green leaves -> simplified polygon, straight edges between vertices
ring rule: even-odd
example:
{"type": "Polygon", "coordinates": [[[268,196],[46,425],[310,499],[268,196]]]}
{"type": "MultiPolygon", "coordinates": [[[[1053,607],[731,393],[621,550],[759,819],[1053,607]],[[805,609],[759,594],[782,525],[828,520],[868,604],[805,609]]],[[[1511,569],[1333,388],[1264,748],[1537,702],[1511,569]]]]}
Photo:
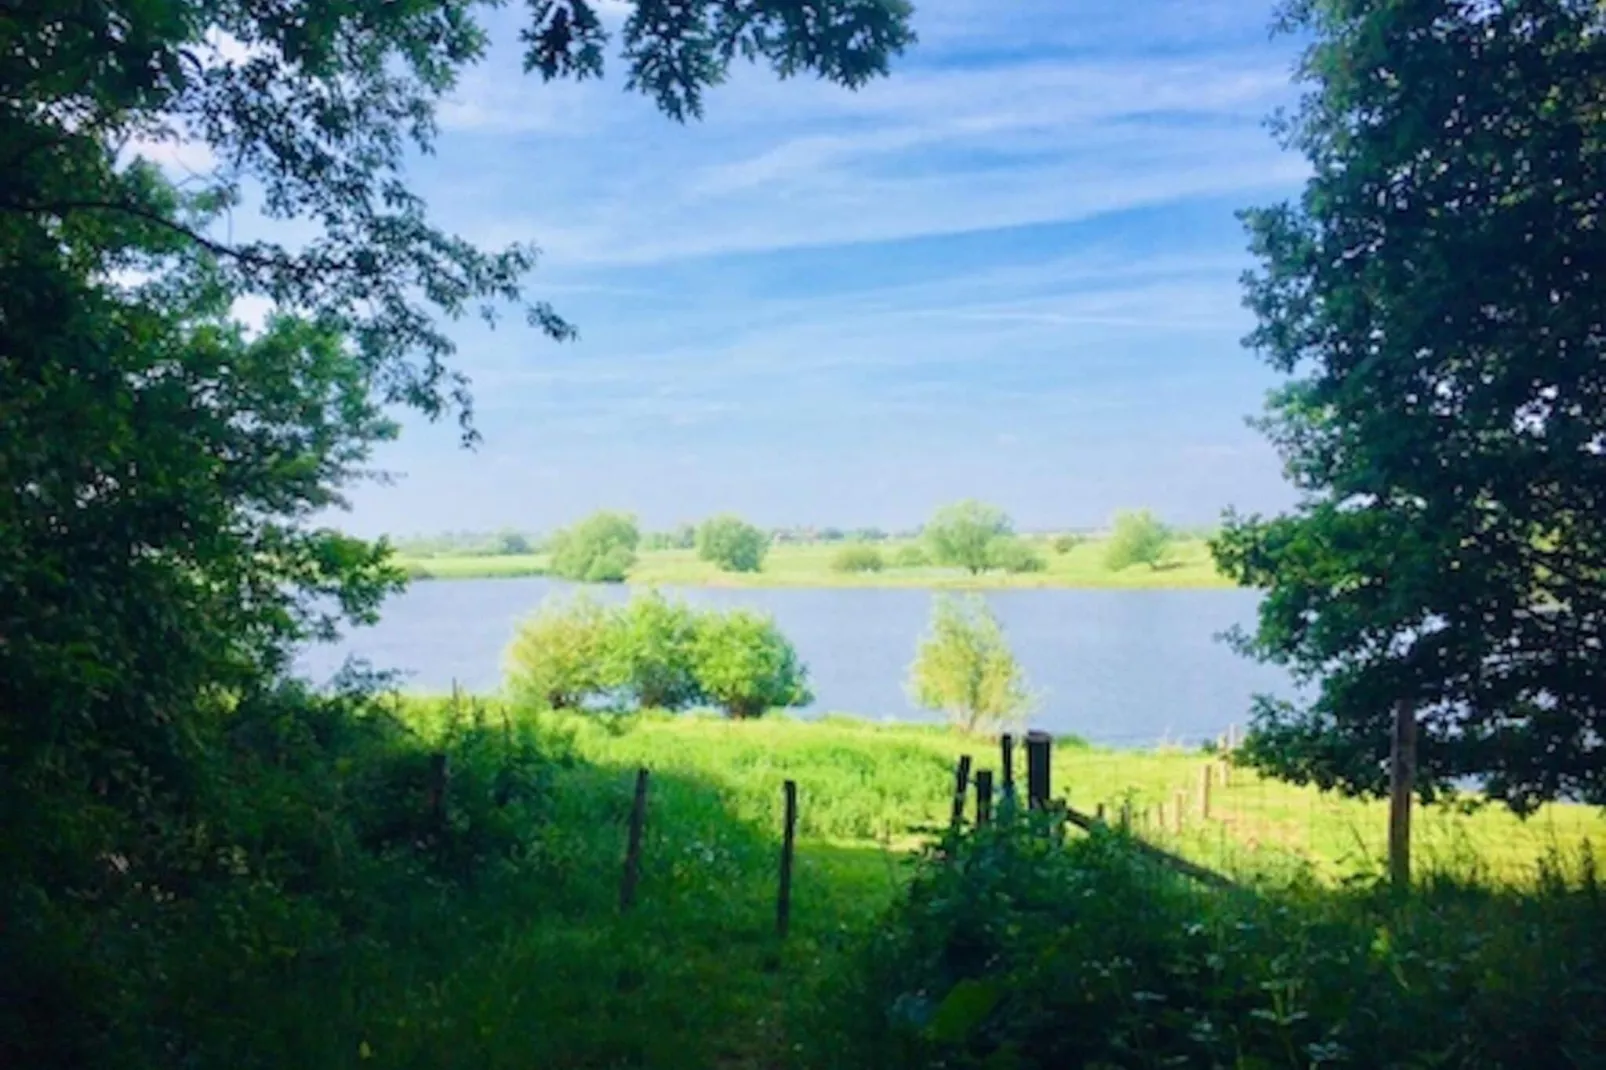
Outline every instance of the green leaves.
{"type": "Polygon", "coordinates": [[[760,572],[768,547],[769,539],[761,530],[731,514],[722,514],[705,520],[697,529],[696,544],[699,558],[714,563],[724,571],[739,572],[760,572]]]}
{"type": "Polygon", "coordinates": [[[994,565],[994,541],[1013,535],[1013,523],[1002,510],[975,500],[966,500],[941,508],[925,527],[924,538],[930,547],[933,559],[939,564],[957,566],[976,574],[994,565]]]}
{"type": "Polygon", "coordinates": [[[1112,525],[1111,534],[1105,548],[1105,566],[1112,571],[1119,571],[1136,564],[1146,564],[1151,570],[1158,569],[1164,562],[1169,545],[1173,538],[1171,531],[1156,518],[1153,513],[1146,510],[1117,512],[1112,525]]]}
{"type": "Polygon", "coordinates": [[[1259,268],[1247,277],[1247,302],[1258,322],[1247,341],[1290,382],[1270,396],[1262,425],[1304,498],[1288,517],[1232,519],[1213,545],[1219,564],[1242,583],[1267,588],[1257,631],[1244,648],[1313,684],[1313,697],[1299,706],[1263,703],[1254,755],[1269,771],[1356,791],[1376,790],[1394,702],[1405,699],[1418,709],[1422,788],[1429,795],[1469,776],[1519,811],[1558,796],[1606,802],[1606,778],[1592,755],[1606,723],[1606,700],[1594,651],[1606,636],[1606,320],[1599,294],[1599,192],[1606,169],[1606,123],[1598,72],[1606,62],[1601,5],[1583,0],[1413,6],[1359,0],[1322,0],[1289,8],[1290,27],[1311,36],[1300,70],[1308,93],[1282,134],[1309,159],[1313,172],[1299,201],[1245,213],[1259,268]]]}
{"type": "Polygon", "coordinates": [[[966,731],[1004,727],[1023,716],[1031,703],[1023,671],[1009,648],[1003,630],[983,599],[975,596],[956,598],[940,595],[934,599],[929,633],[922,639],[910,671],[909,689],[912,699],[924,708],[946,711],[955,724],[966,731]]]}
{"type": "Polygon", "coordinates": [[[599,511],[570,528],[555,532],[550,542],[552,574],[567,579],[584,582],[623,582],[636,560],[635,550],[641,538],[634,517],[628,514],[599,511]]]}

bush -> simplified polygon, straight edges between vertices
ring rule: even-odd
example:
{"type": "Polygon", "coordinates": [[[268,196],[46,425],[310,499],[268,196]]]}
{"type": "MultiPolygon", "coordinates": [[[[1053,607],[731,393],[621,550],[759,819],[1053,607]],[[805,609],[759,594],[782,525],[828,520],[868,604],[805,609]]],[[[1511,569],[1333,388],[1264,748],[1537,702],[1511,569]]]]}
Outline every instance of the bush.
{"type": "Polygon", "coordinates": [[[1063,533],[1055,537],[1052,542],[1052,548],[1056,554],[1068,554],[1084,541],[1081,536],[1069,533],[1063,533]]]}
{"type": "Polygon", "coordinates": [[[1241,894],[1203,890],[1140,855],[1118,833],[1102,832],[1058,846],[1037,821],[1000,821],[927,855],[901,904],[872,937],[859,983],[842,992],[843,1014],[859,1016],[858,1040],[833,1037],[837,1049],[860,1048],[836,1064],[892,1068],[1249,1066],[1270,1068],[1415,1066],[1502,1067],[1597,1065],[1604,1038],[1598,1003],[1606,986],[1606,929],[1597,918],[1600,891],[1587,871],[1581,889],[1557,880],[1529,897],[1444,882],[1402,900],[1381,888],[1322,889],[1308,883],[1241,894]]]}
{"type": "Polygon", "coordinates": [[[843,546],[833,557],[831,566],[834,571],[845,573],[855,573],[878,572],[884,569],[886,563],[883,555],[877,547],[862,543],[854,543],[843,546]]]}
{"type": "Polygon", "coordinates": [[[551,571],[554,576],[581,582],[622,582],[635,562],[640,535],[634,518],[627,514],[599,511],[573,527],[555,533],[551,540],[551,571]]]}
{"type": "Polygon", "coordinates": [[[637,707],[676,710],[697,704],[703,696],[695,672],[694,652],[697,634],[705,617],[679,601],[671,602],[655,591],[637,597],[617,613],[616,625],[610,632],[609,660],[625,697],[637,707]]]}
{"type": "Polygon", "coordinates": [[[707,519],[698,529],[696,539],[698,555],[701,559],[712,562],[724,571],[739,572],[760,572],[768,546],[768,537],[759,529],[730,514],[725,514],[707,519]]]}
{"type": "Polygon", "coordinates": [[[1105,553],[1106,567],[1112,571],[1118,571],[1135,564],[1146,564],[1152,569],[1158,569],[1164,561],[1173,534],[1148,510],[1117,512],[1112,525],[1112,531],[1105,553]]]}
{"type": "Polygon", "coordinates": [[[613,696],[624,682],[620,653],[621,624],[618,612],[606,608],[583,594],[568,601],[547,600],[534,615],[519,626],[505,657],[509,692],[516,702],[541,708],[570,709],[613,696]]]}
{"type": "Polygon", "coordinates": [[[505,556],[530,554],[534,549],[527,536],[515,531],[504,531],[497,536],[495,553],[505,556]]]}
{"type": "Polygon", "coordinates": [[[894,563],[896,567],[905,568],[918,568],[930,566],[931,562],[929,555],[917,544],[911,543],[900,548],[894,556],[894,563]]]}
{"type": "Polygon", "coordinates": [[[945,711],[956,725],[966,731],[998,726],[1020,718],[1030,704],[1022,669],[1010,651],[1001,628],[983,600],[974,596],[961,599],[937,596],[928,633],[922,640],[910,671],[909,694],[923,708],[945,711]]]}
{"type": "Polygon", "coordinates": [[[994,539],[989,548],[989,559],[993,567],[1012,573],[1033,573],[1045,571],[1047,567],[1047,562],[1040,553],[1029,544],[1018,538],[1008,537],[994,539]]]}
{"type": "Polygon", "coordinates": [[[807,686],[807,670],[798,659],[795,650],[768,616],[735,609],[727,613],[706,615],[701,621],[694,644],[697,681],[705,697],[739,719],[757,717],[771,709],[806,705],[814,700],[807,686]]]}

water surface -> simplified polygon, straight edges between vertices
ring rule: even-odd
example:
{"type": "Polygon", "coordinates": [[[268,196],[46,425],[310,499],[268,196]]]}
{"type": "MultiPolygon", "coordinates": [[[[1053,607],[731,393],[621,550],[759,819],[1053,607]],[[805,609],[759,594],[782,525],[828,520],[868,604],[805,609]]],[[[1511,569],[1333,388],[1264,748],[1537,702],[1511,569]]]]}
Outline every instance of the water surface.
{"type": "MultiPolygon", "coordinates": [[[[1259,594],[1240,590],[1048,590],[991,591],[985,596],[1000,620],[1039,700],[1032,725],[1112,744],[1145,745],[1163,740],[1196,741],[1216,736],[1230,723],[1244,724],[1251,696],[1258,691],[1288,692],[1282,673],[1241,659],[1215,637],[1233,625],[1251,626],[1259,594]]],[[[932,594],[925,590],[881,588],[757,589],[686,588],[665,592],[699,606],[743,606],[772,614],[808,666],[817,702],[804,713],[845,712],[872,718],[925,719],[934,716],[911,705],[903,688],[918,639],[926,628],[932,594]]],[[[493,691],[501,679],[501,654],[519,621],[550,595],[573,589],[571,584],[537,578],[421,582],[388,603],[378,626],[356,630],[339,644],[311,648],[302,657],[300,667],[321,682],[335,672],[348,655],[366,659],[376,668],[401,669],[410,689],[445,692],[455,683],[476,693],[493,691]]],[[[597,597],[612,602],[629,596],[627,588],[593,588],[597,597]]]]}

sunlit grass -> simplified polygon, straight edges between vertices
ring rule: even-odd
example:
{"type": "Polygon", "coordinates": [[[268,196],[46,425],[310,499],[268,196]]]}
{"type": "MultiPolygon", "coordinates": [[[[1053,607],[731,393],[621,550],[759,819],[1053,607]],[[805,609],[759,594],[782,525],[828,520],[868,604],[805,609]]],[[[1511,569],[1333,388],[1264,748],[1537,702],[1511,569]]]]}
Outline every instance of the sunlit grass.
{"type": "MultiPolygon", "coordinates": [[[[688,550],[643,551],[629,575],[629,583],[646,585],[862,587],[932,587],[957,589],[1032,588],[1111,588],[1124,589],[1231,587],[1231,582],[1217,572],[1205,541],[1194,539],[1173,543],[1167,564],[1159,570],[1140,565],[1115,572],[1105,568],[1103,541],[1087,541],[1060,555],[1045,544],[1036,544],[1048,567],[1041,573],[1009,574],[994,570],[974,577],[963,570],[931,566],[910,568],[891,567],[898,551],[909,543],[895,541],[879,544],[890,565],[880,572],[844,574],[830,567],[842,544],[782,545],[771,547],[760,573],[725,573],[688,550]]],[[[543,575],[549,562],[544,554],[531,555],[404,557],[399,562],[418,578],[453,579],[543,575]]]]}

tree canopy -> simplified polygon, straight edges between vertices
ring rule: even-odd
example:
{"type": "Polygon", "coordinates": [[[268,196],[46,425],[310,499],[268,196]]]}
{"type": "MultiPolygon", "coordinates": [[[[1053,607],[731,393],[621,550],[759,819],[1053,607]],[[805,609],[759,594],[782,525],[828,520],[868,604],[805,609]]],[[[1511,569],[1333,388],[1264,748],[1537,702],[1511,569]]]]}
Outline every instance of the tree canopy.
{"type": "Polygon", "coordinates": [[[732,514],[721,514],[705,520],[697,529],[696,542],[699,557],[716,565],[725,572],[757,572],[761,570],[769,545],[769,538],[763,531],[732,514]]]}
{"type": "Polygon", "coordinates": [[[635,562],[640,533],[634,517],[628,514],[603,510],[593,514],[572,527],[555,532],[550,541],[550,570],[556,576],[581,582],[622,583],[635,562]]]}
{"type": "Polygon", "coordinates": [[[1256,631],[1240,640],[1250,655],[1291,668],[1311,695],[1298,703],[1261,702],[1247,756],[1273,772],[1357,792],[1383,791],[1393,706],[1407,701],[1418,717],[1421,787],[1429,795],[1469,776],[1521,812],[1546,799],[1572,797],[1606,804],[1606,237],[1606,9],[1594,0],[1392,3],[1375,0],[1307,0],[1290,8],[1288,27],[1311,40],[1300,67],[1306,96],[1281,129],[1313,169],[1300,200],[1246,213],[1259,268],[1247,277],[1248,301],[1259,322],[1247,341],[1288,381],[1271,399],[1262,423],[1301,496],[1293,512],[1276,518],[1232,516],[1213,546],[1220,566],[1244,584],[1266,588],[1256,631]]]}
{"type": "Polygon", "coordinates": [[[1118,511],[1112,523],[1110,537],[1105,548],[1105,566],[1112,571],[1119,571],[1137,564],[1147,564],[1151,570],[1158,569],[1165,559],[1172,537],[1171,531],[1150,510],[1118,511]]]}
{"type": "MultiPolygon", "coordinates": [[[[181,917],[148,894],[230,879],[216,859],[261,840],[232,834],[218,807],[243,760],[219,758],[246,709],[269,710],[280,732],[315,738],[295,725],[303,699],[270,700],[299,642],[364,618],[402,581],[384,547],[347,538],[318,520],[365,471],[372,445],[394,434],[391,406],[458,417],[472,439],[468,383],[450,364],[449,320],[518,314],[556,340],[574,330],[553,308],[524,294],[533,246],[485,249],[437,227],[405,178],[407,156],[431,149],[436,104],[487,45],[474,0],[247,2],[243,0],[65,0],[0,7],[0,781],[0,811],[7,825],[1,954],[21,992],[85,992],[50,973],[53,953],[91,931],[133,931],[122,921],[84,923],[83,913],[112,909],[105,859],[117,858],[128,905],[181,917]],[[150,161],[179,147],[210,159],[180,183],[150,161]],[[232,310],[247,297],[274,309],[259,331],[240,327],[232,310]],[[269,237],[235,238],[230,213],[261,210],[269,237]]],[[[674,119],[694,116],[738,57],[853,87],[878,74],[912,38],[902,0],[643,0],[631,4],[619,38],[628,81],[674,119]]],[[[595,3],[534,2],[524,38],[527,68],[545,79],[599,75],[608,40],[595,3]]],[[[111,1002],[76,1017],[54,1003],[27,1038],[0,1041],[19,1063],[141,1065],[146,1057],[80,1026],[122,1020],[111,1002]]],[[[106,965],[107,992],[128,990],[147,961],[132,943],[121,965],[106,965]]],[[[179,1035],[129,1021],[123,1039],[179,1035]]],[[[272,898],[267,855],[246,867],[272,898]]],[[[160,1049],[159,1065],[193,1061],[185,1051],[160,1049]]],[[[131,927],[156,940],[161,919],[131,927]]]]}
{"type": "Polygon", "coordinates": [[[995,541],[1013,534],[1013,523],[1001,509],[972,499],[968,499],[939,509],[924,529],[924,537],[931,549],[932,557],[937,563],[965,568],[974,575],[995,564],[993,548],[995,541]]]}
{"type": "Polygon", "coordinates": [[[921,707],[945,711],[956,726],[968,732],[1007,725],[1023,717],[1031,702],[1023,671],[1010,649],[1002,628],[983,599],[973,596],[962,598],[938,596],[934,601],[929,631],[920,643],[910,671],[909,693],[921,707]]]}

